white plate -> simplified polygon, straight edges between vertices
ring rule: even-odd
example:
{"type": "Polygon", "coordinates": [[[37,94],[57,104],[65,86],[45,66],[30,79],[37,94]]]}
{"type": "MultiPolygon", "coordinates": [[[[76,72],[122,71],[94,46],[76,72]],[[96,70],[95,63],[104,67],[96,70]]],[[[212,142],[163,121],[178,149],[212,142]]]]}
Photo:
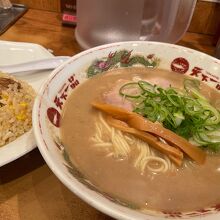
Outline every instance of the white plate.
{"type": "MultiPolygon", "coordinates": [[[[54,56],[51,53],[43,47],[39,45],[30,43],[23,43],[4,41],[0,41],[0,65],[7,65],[20,63],[39,59],[50,58],[54,56]]],[[[4,146],[0,147],[0,167],[20,157],[29,152],[36,147],[36,143],[32,129],[31,130],[18,138],[14,141],[4,146]]],[[[39,90],[40,86],[45,80],[49,76],[50,71],[40,71],[30,75],[25,75],[16,77],[27,82],[37,91],[39,90]]]]}

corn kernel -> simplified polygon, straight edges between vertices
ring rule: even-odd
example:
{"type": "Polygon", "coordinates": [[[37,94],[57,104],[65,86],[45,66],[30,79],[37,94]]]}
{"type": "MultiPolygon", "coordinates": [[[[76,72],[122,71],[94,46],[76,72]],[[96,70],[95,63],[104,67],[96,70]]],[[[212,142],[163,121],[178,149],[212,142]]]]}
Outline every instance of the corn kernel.
{"type": "Polygon", "coordinates": [[[11,104],[9,104],[9,109],[14,109],[13,105],[11,104]]]}
{"type": "Polygon", "coordinates": [[[2,99],[6,100],[7,102],[8,98],[8,95],[4,94],[2,94],[2,99]]]}
{"type": "Polygon", "coordinates": [[[24,114],[18,114],[16,117],[17,120],[25,120],[26,119],[26,115],[24,114]]]}
{"type": "Polygon", "coordinates": [[[27,107],[28,104],[26,102],[22,102],[21,101],[20,106],[25,107],[27,107]]]}

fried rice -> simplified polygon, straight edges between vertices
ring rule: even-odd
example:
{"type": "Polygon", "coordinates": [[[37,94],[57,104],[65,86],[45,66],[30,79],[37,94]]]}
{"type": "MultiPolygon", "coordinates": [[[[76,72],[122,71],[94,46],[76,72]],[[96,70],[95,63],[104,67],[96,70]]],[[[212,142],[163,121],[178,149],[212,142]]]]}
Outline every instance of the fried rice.
{"type": "Polygon", "coordinates": [[[32,125],[32,109],[35,96],[35,92],[32,87],[25,82],[17,79],[4,73],[0,73],[0,147],[14,140],[23,134],[31,129],[32,125]]]}

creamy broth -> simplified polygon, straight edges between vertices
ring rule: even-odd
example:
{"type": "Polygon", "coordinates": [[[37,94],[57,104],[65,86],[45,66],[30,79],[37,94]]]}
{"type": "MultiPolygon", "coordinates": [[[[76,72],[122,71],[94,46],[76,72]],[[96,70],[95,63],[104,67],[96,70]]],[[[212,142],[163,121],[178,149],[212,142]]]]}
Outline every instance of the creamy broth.
{"type": "MultiPolygon", "coordinates": [[[[132,78],[137,76],[147,81],[164,86],[171,85],[178,88],[182,87],[184,76],[182,75],[162,70],[147,69],[141,68],[129,68],[125,69],[118,69],[110,71],[105,74],[101,74],[88,80],[76,88],[67,101],[64,108],[61,123],[61,138],[67,152],[73,164],[96,186],[101,190],[124,201],[136,205],[141,209],[147,209],[163,211],[192,211],[218,204],[220,203],[220,192],[219,188],[220,182],[220,156],[216,155],[208,155],[204,165],[196,165],[192,167],[182,168],[159,174],[155,174],[146,170],[143,175],[134,167],[129,158],[122,160],[118,160],[112,157],[107,157],[105,151],[100,151],[91,146],[91,142],[90,138],[94,135],[95,127],[95,119],[97,115],[97,110],[92,108],[90,103],[95,100],[100,99],[103,93],[111,89],[119,79],[131,80],[132,78]]],[[[216,104],[220,97],[220,94],[206,85],[201,84],[201,92],[212,101],[212,104],[216,104]]]]}

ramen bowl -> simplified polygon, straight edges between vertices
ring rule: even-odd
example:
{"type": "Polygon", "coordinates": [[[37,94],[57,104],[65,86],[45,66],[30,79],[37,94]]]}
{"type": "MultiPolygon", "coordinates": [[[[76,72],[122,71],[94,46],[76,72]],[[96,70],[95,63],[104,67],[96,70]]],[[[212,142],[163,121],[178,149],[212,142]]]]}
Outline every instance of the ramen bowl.
{"type": "MultiPolygon", "coordinates": [[[[220,218],[220,202],[209,207],[204,207],[200,209],[187,212],[175,211],[164,211],[163,209],[155,211],[149,210],[145,210],[141,212],[138,208],[116,198],[102,191],[86,178],[75,165],[70,162],[68,153],[65,150],[60,141],[60,123],[63,109],[66,101],[79,85],[85,82],[91,77],[109,70],[120,68],[125,68],[135,66],[140,66],[144,68],[157,68],[166,70],[182,75],[187,75],[204,82],[216,90],[220,90],[220,61],[203,53],[187,48],[175,45],[155,42],[141,42],[122,42],[99,46],[82,52],[74,56],[62,65],[53,71],[47,80],[42,86],[33,108],[33,127],[38,147],[47,164],[54,173],[60,180],[67,187],[75,194],[92,206],[104,213],[117,219],[140,219],[159,220],[167,218],[188,218],[199,219],[203,216],[203,219],[216,220],[220,218]]],[[[83,129],[79,135],[84,135],[83,129]]]]}

